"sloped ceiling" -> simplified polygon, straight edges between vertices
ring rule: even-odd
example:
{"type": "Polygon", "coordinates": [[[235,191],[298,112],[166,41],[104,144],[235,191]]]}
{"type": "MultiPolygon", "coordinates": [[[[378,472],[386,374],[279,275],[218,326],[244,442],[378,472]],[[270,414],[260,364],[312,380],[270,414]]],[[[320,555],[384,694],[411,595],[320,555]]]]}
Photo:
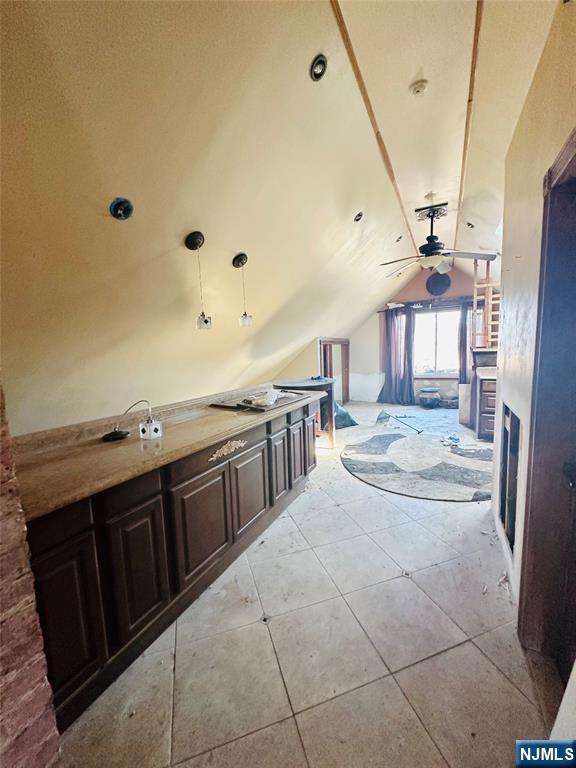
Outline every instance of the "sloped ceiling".
{"type": "MultiPolygon", "coordinates": [[[[416,222],[412,209],[431,203],[448,201],[448,215],[437,224],[436,231],[447,247],[475,251],[501,251],[505,156],[545,42],[557,3],[553,0],[489,0],[471,1],[413,0],[406,2],[360,2],[345,0],[340,4],[390,158],[402,200],[409,213],[409,225],[419,245],[428,233],[428,222],[416,222]],[[422,96],[414,96],[408,87],[418,79],[426,79],[429,85],[422,96]],[[466,119],[469,94],[471,98],[469,134],[466,138],[466,119]],[[476,24],[478,35],[475,61],[473,56],[476,24]]],[[[458,260],[459,267],[473,274],[473,261],[458,260]]]]}
{"type": "MultiPolygon", "coordinates": [[[[411,278],[386,279],[379,262],[411,256],[414,247],[397,195],[384,166],[330,2],[3,3],[3,368],[10,416],[15,434],[119,412],[140,396],[162,404],[271,378],[316,335],[344,336],[411,278]],[[194,321],[200,310],[196,257],[181,245],[186,233],[201,228],[207,239],[201,253],[206,311],[215,318],[212,332],[195,332],[194,321]],[[248,309],[256,317],[253,328],[240,329],[241,277],[230,262],[239,250],[250,255],[246,273],[248,309]],[[133,199],[136,214],[128,222],[116,222],[106,214],[110,200],[119,195],[133,199]],[[311,60],[321,50],[330,61],[325,79],[314,84],[307,74],[311,60]],[[352,221],[358,210],[365,212],[360,224],[352,221]]],[[[396,177],[397,186],[418,244],[424,235],[409,217],[428,192],[457,202],[475,13],[475,2],[383,2],[343,3],[343,12],[396,177]],[[409,82],[421,76],[430,80],[430,90],[418,101],[408,91],[409,82]]],[[[490,25],[479,50],[478,99],[475,103],[463,208],[483,221],[481,244],[462,231],[462,246],[493,248],[501,215],[501,178],[505,150],[543,42],[548,2],[488,3],[490,25]],[[515,34],[530,41],[530,55],[521,43],[503,49],[499,25],[504,15],[515,34]],[[491,86],[497,89],[499,104],[513,102],[505,117],[491,101],[491,86]],[[499,138],[489,164],[482,159],[491,147],[490,130],[499,138]],[[517,68],[517,78],[499,76],[499,71],[517,68]]],[[[441,234],[447,243],[457,230],[455,211],[441,234]]]]}

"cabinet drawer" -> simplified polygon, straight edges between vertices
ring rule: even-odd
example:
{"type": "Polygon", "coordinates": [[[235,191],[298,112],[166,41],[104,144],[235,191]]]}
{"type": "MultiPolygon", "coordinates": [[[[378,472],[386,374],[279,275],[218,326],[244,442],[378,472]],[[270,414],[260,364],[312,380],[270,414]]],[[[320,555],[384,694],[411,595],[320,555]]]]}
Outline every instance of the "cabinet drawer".
{"type": "Polygon", "coordinates": [[[263,441],[244,453],[233,458],[230,462],[235,536],[241,535],[247,527],[269,508],[268,458],[267,441],[263,441]]]}
{"type": "Polygon", "coordinates": [[[186,457],[170,464],[164,468],[167,485],[176,485],[198,476],[203,472],[208,471],[263,440],[266,438],[266,423],[259,426],[186,457]]]}
{"type": "Polygon", "coordinates": [[[111,576],[119,642],[124,645],[155,617],[168,604],[170,599],[162,498],[158,496],[106,522],[108,547],[108,568],[111,576]]]}
{"type": "Polygon", "coordinates": [[[62,508],[29,522],[27,528],[27,536],[31,553],[33,557],[75,537],[76,535],[92,528],[94,523],[91,503],[90,499],[85,499],[62,508]]]}
{"type": "Polygon", "coordinates": [[[481,389],[482,393],[496,393],[496,380],[481,380],[481,389]]]}
{"type": "Polygon", "coordinates": [[[482,393],[481,398],[480,409],[481,413],[491,414],[495,414],[496,402],[496,395],[493,393],[482,393]]]}
{"type": "Polygon", "coordinates": [[[159,469],[140,476],[114,487],[99,494],[95,498],[98,511],[102,506],[105,510],[105,516],[110,517],[122,513],[161,493],[161,478],[159,469]]]}
{"type": "Polygon", "coordinates": [[[174,540],[174,544],[177,587],[180,592],[195,583],[199,577],[215,564],[232,545],[233,541],[232,524],[232,510],[229,463],[218,466],[169,490],[170,508],[170,515],[174,540]]]}
{"type": "Polygon", "coordinates": [[[107,647],[94,533],[88,531],[68,541],[43,555],[32,560],[38,611],[44,640],[44,648],[47,660],[48,675],[54,694],[54,701],[57,706],[94,674],[105,663],[107,656],[107,647]]]}

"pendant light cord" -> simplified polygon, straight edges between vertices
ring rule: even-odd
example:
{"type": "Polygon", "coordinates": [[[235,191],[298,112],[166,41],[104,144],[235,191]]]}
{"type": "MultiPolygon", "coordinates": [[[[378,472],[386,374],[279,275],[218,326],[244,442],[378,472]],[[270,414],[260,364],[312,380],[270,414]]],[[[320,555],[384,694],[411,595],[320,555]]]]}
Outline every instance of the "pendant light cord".
{"type": "Polygon", "coordinates": [[[244,265],[242,268],[242,277],[243,297],[243,304],[244,314],[246,314],[246,297],[245,282],[245,278],[244,265]]]}
{"type": "Polygon", "coordinates": [[[203,290],[202,277],[200,257],[199,250],[197,253],[198,267],[199,283],[201,306],[202,315],[204,313],[204,309],[203,290]]]}

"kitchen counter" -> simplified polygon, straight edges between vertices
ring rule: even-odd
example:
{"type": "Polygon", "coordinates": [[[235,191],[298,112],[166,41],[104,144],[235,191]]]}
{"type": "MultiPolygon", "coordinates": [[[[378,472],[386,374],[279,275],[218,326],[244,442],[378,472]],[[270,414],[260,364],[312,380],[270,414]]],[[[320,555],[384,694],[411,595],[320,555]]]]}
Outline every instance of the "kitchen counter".
{"type": "Polygon", "coordinates": [[[311,393],[302,400],[293,401],[267,412],[233,411],[201,405],[163,420],[163,437],[158,440],[141,440],[136,428],[125,441],[105,443],[97,436],[67,444],[35,450],[20,451],[15,439],[15,457],[20,490],[25,516],[28,521],[168,464],[188,455],[230,439],[241,433],[287,414],[296,409],[319,401],[323,394],[311,393]]]}

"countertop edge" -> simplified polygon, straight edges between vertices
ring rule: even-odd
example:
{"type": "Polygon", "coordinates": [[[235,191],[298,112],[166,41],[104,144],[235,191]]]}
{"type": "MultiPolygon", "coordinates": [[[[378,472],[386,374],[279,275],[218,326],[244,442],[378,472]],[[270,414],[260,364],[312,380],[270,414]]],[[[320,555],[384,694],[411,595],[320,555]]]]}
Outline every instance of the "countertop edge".
{"type": "MultiPolygon", "coordinates": [[[[243,433],[300,408],[320,401],[325,394],[321,392],[311,392],[308,396],[293,403],[284,405],[272,411],[251,414],[244,412],[248,416],[253,416],[250,420],[202,439],[186,443],[181,446],[159,456],[151,456],[133,464],[129,469],[125,468],[117,473],[111,472],[104,481],[85,482],[77,493],[58,494],[54,495],[54,503],[46,504],[39,502],[35,503],[27,501],[28,491],[21,481],[26,474],[26,467],[18,469],[18,455],[15,456],[16,470],[19,481],[21,501],[26,522],[40,518],[57,510],[101,492],[200,451],[243,433]]],[[[21,457],[32,454],[53,453],[54,449],[44,449],[28,454],[21,454],[21,457]]]]}

